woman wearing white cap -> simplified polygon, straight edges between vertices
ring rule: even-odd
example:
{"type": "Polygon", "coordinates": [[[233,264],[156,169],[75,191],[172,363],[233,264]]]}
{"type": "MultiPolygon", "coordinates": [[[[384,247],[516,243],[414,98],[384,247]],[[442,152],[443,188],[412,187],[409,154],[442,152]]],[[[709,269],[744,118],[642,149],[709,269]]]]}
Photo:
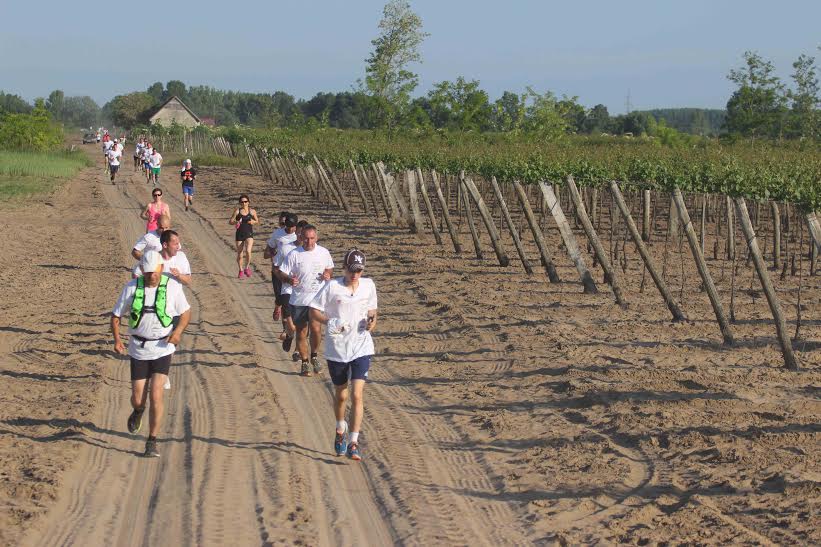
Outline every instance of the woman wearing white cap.
{"type": "Polygon", "coordinates": [[[354,460],[361,460],[361,450],[359,446],[359,435],[364,412],[364,388],[370,366],[371,359],[375,352],[371,333],[376,326],[377,304],[376,288],[372,279],[361,277],[365,264],[365,254],[353,248],[344,257],[344,276],[330,280],[315,297],[310,305],[311,320],[327,325],[325,352],[330,377],[335,388],[334,406],[336,421],[334,449],[337,456],[345,455],[354,460]],[[350,379],[351,395],[350,435],[345,417],[348,395],[348,383],[350,379]]]}
{"type": "Polygon", "coordinates": [[[132,385],[131,403],[133,410],[127,421],[128,431],[133,434],[140,430],[146,405],[150,398],[149,433],[144,453],[145,457],[158,457],[157,440],[163,414],[163,387],[169,372],[172,356],[190,319],[190,308],[180,283],[171,277],[162,275],[164,260],[159,252],[151,250],[144,253],[140,261],[141,276],[128,282],[123,289],[112,312],[111,323],[115,352],[130,355],[130,374],[132,385]],[[128,318],[130,336],[127,350],[120,338],[120,319],[124,313],[128,318]],[[146,385],[150,378],[150,397],[146,385]]]}

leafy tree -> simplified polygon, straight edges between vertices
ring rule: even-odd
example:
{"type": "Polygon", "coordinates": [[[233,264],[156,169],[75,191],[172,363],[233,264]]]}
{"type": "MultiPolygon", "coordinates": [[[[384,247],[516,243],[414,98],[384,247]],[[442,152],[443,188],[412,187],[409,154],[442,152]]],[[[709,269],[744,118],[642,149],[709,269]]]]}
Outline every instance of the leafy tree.
{"type": "Polygon", "coordinates": [[[18,95],[8,94],[0,91],[0,113],[6,112],[9,113],[28,113],[32,111],[32,106],[18,95]]]}
{"type": "Polygon", "coordinates": [[[578,96],[569,97],[565,96],[555,105],[567,121],[568,125],[568,131],[574,133],[578,133],[582,131],[586,117],[586,112],[584,107],[578,103],[578,96]]]}
{"type": "Polygon", "coordinates": [[[159,103],[163,100],[164,90],[163,86],[161,82],[156,82],[149,87],[146,92],[154,98],[155,102],[159,103]]]}
{"type": "Polygon", "coordinates": [[[479,80],[466,81],[461,75],[455,82],[446,81],[435,84],[433,89],[427,94],[432,113],[431,118],[436,127],[460,131],[476,130],[481,131],[490,128],[491,122],[491,109],[487,93],[479,88],[479,80]]]}
{"type": "Polygon", "coordinates": [[[63,112],[63,121],[65,125],[77,127],[94,127],[100,120],[101,109],[91,97],[87,96],[75,96],[65,98],[63,112]]]}
{"type": "Polygon", "coordinates": [[[53,90],[50,94],[45,103],[45,106],[55,120],[59,121],[63,121],[63,113],[65,98],[63,90],[53,90]]]}
{"type": "Polygon", "coordinates": [[[162,100],[166,100],[171,97],[176,96],[184,102],[186,102],[188,93],[184,82],[177,80],[172,80],[167,82],[165,91],[163,94],[162,100]]]}
{"type": "Polygon", "coordinates": [[[0,115],[0,147],[13,150],[40,151],[47,151],[58,148],[63,142],[63,131],[61,126],[53,121],[43,99],[36,99],[34,108],[28,113],[8,113],[0,115]]]}
{"type": "Polygon", "coordinates": [[[752,137],[773,136],[782,136],[786,109],[785,87],[774,73],[774,65],[754,52],[746,51],[744,57],[746,66],[731,70],[727,78],[739,86],[728,101],[726,127],[730,132],[752,137]]]}
{"type": "Polygon", "coordinates": [[[369,93],[376,98],[375,104],[380,125],[391,127],[407,107],[410,101],[410,95],[418,84],[418,76],[407,68],[412,63],[421,62],[419,47],[428,34],[423,32],[421,18],[411,10],[409,3],[404,0],[392,0],[384,6],[382,18],[379,23],[380,35],[370,42],[375,48],[367,60],[365,86],[369,93]]]}
{"type": "Polygon", "coordinates": [[[106,110],[110,112],[111,120],[115,125],[129,129],[138,124],[143,124],[147,123],[152,111],[157,104],[155,97],[146,92],[134,92],[129,94],[116,96],[107,106],[106,110]]]}
{"type": "Polygon", "coordinates": [[[543,139],[550,140],[557,139],[566,134],[571,127],[566,116],[566,112],[560,107],[559,102],[553,93],[548,91],[543,94],[536,92],[532,87],[528,86],[525,95],[526,102],[524,128],[526,132],[543,139]]]}
{"type": "Polygon", "coordinates": [[[819,117],[819,84],[815,64],[815,58],[802,54],[792,65],[795,71],[792,75],[795,86],[794,90],[789,91],[788,95],[791,102],[791,133],[797,137],[816,139],[821,137],[821,117],[819,117]]]}
{"type": "Polygon", "coordinates": [[[495,101],[491,107],[491,122],[494,130],[504,132],[515,131],[521,128],[524,117],[524,98],[515,93],[508,91],[504,91],[501,97],[495,101]]]}
{"type": "Polygon", "coordinates": [[[586,116],[582,128],[582,132],[589,134],[599,134],[610,130],[611,120],[607,107],[602,104],[596,104],[589,112],[586,116]]]}

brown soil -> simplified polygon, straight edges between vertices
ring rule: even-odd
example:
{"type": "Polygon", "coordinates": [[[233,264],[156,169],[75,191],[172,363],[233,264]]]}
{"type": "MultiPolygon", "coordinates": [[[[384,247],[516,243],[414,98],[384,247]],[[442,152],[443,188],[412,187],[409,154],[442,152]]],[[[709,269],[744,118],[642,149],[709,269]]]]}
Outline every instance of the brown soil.
{"type": "MultiPolygon", "coordinates": [[[[348,214],[238,169],[202,168],[193,212],[183,213],[175,180],[165,193],[194,271],[192,323],[175,360],[159,461],[137,458],[143,441],[124,432],[128,408],[127,362],[112,353],[106,318],[131,265],[128,251],[144,225],[136,216],[150,189],[125,165],[123,182],[112,187],[97,169],[86,171],[46,204],[1,214],[13,256],[29,259],[1,272],[0,453],[5,464],[0,479],[0,542],[12,544],[335,544],[366,543],[456,544],[591,543],[819,543],[821,339],[819,278],[804,278],[802,340],[796,344],[803,371],[784,371],[764,299],[755,289],[750,268],[740,269],[735,348],[725,349],[684,245],[683,307],[691,320],[674,324],[648,278],[641,293],[641,265],[628,244],[624,276],[630,310],[617,307],[597,271],[600,294],[584,296],[553,228],[546,230],[563,283],[549,285],[541,269],[528,278],[515,263],[506,269],[443,245],[363,213],[348,214]],[[333,423],[328,378],[301,378],[280,348],[271,318],[270,272],[260,253],[277,211],[288,208],[319,225],[320,240],[338,260],[351,245],[363,249],[380,294],[380,319],[372,378],[367,389],[362,464],[354,465],[330,454],[333,423]],[[237,281],[228,216],[238,194],[245,192],[265,223],[259,232],[254,278],[237,281]]],[[[797,278],[787,277],[778,293],[793,318],[797,278]]],[[[668,277],[679,295],[678,247],[671,249],[668,277]]],[[[469,250],[470,238],[463,224],[462,243],[469,250]]],[[[727,298],[728,274],[719,285],[727,298]]],[[[662,242],[652,248],[661,263],[662,242]]],[[[537,256],[527,236],[528,255],[537,256]]]]}

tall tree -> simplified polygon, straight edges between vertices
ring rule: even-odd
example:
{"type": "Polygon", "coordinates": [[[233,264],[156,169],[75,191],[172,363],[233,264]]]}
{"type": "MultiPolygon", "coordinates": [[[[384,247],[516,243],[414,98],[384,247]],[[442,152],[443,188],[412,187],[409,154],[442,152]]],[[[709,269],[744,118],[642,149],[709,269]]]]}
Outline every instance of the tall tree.
{"type": "Polygon", "coordinates": [[[491,118],[493,129],[497,131],[506,132],[518,130],[521,126],[524,115],[524,99],[517,94],[510,91],[504,91],[501,97],[495,101],[491,107],[491,118]]]}
{"type": "Polygon", "coordinates": [[[107,106],[106,110],[110,112],[111,120],[115,125],[129,129],[140,123],[147,123],[149,117],[153,108],[157,105],[156,99],[151,95],[145,92],[136,92],[128,94],[116,96],[107,106]]]}
{"type": "Polygon", "coordinates": [[[739,86],[728,101],[726,125],[730,132],[755,138],[762,136],[780,137],[783,133],[786,110],[786,96],[784,86],[776,75],[773,64],[754,52],[748,51],[744,53],[745,67],[731,70],[727,78],[739,86]]]}
{"type": "Polygon", "coordinates": [[[429,92],[428,97],[431,106],[433,123],[437,127],[443,127],[454,130],[461,131],[477,130],[482,131],[490,128],[491,109],[487,93],[478,87],[481,83],[477,80],[467,81],[461,76],[454,82],[445,81],[435,84],[433,89],[429,92]]]}
{"type": "Polygon", "coordinates": [[[184,82],[177,80],[172,80],[167,82],[165,91],[163,95],[163,100],[166,100],[171,97],[176,96],[184,102],[187,100],[188,93],[184,82]]]}
{"type": "Polygon", "coordinates": [[[64,92],[61,90],[54,90],[49,95],[45,103],[45,106],[52,116],[55,121],[63,121],[63,113],[65,98],[64,92]]]}
{"type": "Polygon", "coordinates": [[[404,0],[392,0],[383,7],[383,16],[378,25],[380,32],[378,37],[371,41],[375,49],[366,60],[366,88],[377,100],[380,125],[392,127],[410,102],[410,95],[418,84],[418,76],[409,70],[409,64],[421,62],[420,45],[429,34],[422,32],[422,19],[412,11],[408,2],[404,0]]]}
{"type": "Polygon", "coordinates": [[[0,113],[6,112],[11,113],[28,113],[32,111],[32,106],[18,95],[8,94],[0,91],[0,113]]]}
{"type": "Polygon", "coordinates": [[[583,126],[583,133],[592,134],[606,132],[610,130],[611,120],[607,107],[602,104],[597,104],[586,115],[583,126]]]}
{"type": "Polygon", "coordinates": [[[792,76],[796,88],[788,93],[791,103],[791,130],[794,136],[813,139],[821,138],[821,127],[819,127],[819,82],[817,76],[817,70],[815,66],[815,58],[802,54],[792,65],[795,71],[792,76]]]}
{"type": "Polygon", "coordinates": [[[164,90],[163,86],[161,82],[155,82],[148,88],[146,92],[154,98],[156,102],[160,103],[163,99],[164,90]]]}
{"type": "Polygon", "coordinates": [[[100,108],[94,100],[88,96],[74,96],[65,98],[63,114],[63,121],[67,126],[88,127],[94,127],[100,120],[100,108]]]}

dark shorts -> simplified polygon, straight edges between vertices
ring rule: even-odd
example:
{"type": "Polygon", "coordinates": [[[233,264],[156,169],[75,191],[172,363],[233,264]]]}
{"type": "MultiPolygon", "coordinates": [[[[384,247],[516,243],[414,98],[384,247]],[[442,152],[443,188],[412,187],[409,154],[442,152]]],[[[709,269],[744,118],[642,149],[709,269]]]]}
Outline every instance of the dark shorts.
{"type": "Polygon", "coordinates": [[[168,375],[170,368],[173,353],[168,355],[154,360],[138,360],[134,358],[130,358],[131,381],[148,379],[152,374],[161,374],[168,375]]]}
{"type": "Polygon", "coordinates": [[[349,380],[367,380],[371,360],[371,356],[362,356],[350,362],[344,363],[328,360],[328,366],[329,374],[334,385],[339,386],[344,386],[349,380]]]}
{"type": "Polygon", "coordinates": [[[193,196],[194,194],[194,189],[193,185],[186,185],[182,184],[182,190],[185,196],[186,195],[193,196]]]}
{"type": "Polygon", "coordinates": [[[310,306],[299,306],[289,305],[290,309],[290,315],[296,327],[300,328],[307,325],[309,321],[309,314],[310,306]]]}
{"type": "Polygon", "coordinates": [[[119,168],[119,165],[109,165],[110,171],[113,174],[117,173],[119,168]]]}
{"type": "Polygon", "coordinates": [[[278,295],[277,303],[282,307],[282,312],[283,318],[291,318],[291,307],[289,302],[291,294],[286,294],[278,295]]]}

